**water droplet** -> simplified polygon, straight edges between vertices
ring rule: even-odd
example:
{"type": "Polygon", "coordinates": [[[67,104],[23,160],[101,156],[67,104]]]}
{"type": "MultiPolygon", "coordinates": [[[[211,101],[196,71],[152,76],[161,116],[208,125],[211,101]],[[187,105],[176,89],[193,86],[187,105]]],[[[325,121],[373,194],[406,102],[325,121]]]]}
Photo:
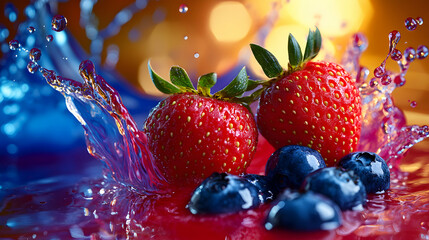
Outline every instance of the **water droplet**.
{"type": "Polygon", "coordinates": [[[67,19],[63,16],[61,15],[58,15],[54,16],[51,23],[52,27],[53,30],[58,32],[63,31],[66,27],[67,23],[67,19]]]}
{"type": "Polygon", "coordinates": [[[9,46],[10,50],[15,50],[19,48],[20,47],[20,43],[16,40],[14,40],[16,39],[12,40],[9,42],[9,46]]]}
{"type": "Polygon", "coordinates": [[[353,40],[353,44],[354,48],[358,49],[361,52],[365,51],[368,46],[368,41],[364,34],[360,33],[356,33],[358,34],[354,34],[352,38],[353,40]]]}
{"type": "Polygon", "coordinates": [[[386,85],[385,86],[390,84],[392,81],[391,77],[387,74],[383,75],[385,76],[382,76],[380,81],[382,85],[386,85]]]}
{"type": "Polygon", "coordinates": [[[419,25],[423,25],[423,18],[421,17],[417,17],[416,20],[419,25]]]}
{"type": "Polygon", "coordinates": [[[30,61],[31,60],[35,62],[38,62],[36,61],[40,60],[41,54],[41,50],[37,48],[32,48],[29,54],[30,61]]]}
{"type": "Polygon", "coordinates": [[[31,26],[27,28],[28,32],[30,33],[34,33],[36,30],[37,29],[31,26]]]}
{"type": "Polygon", "coordinates": [[[404,56],[408,63],[409,63],[415,60],[416,56],[416,52],[414,48],[410,47],[406,49],[405,48],[404,55],[404,56]]]}
{"type": "Polygon", "coordinates": [[[415,101],[411,101],[410,103],[410,107],[415,108],[417,106],[417,102],[415,101]]]}
{"type": "Polygon", "coordinates": [[[54,39],[52,35],[47,35],[46,38],[47,42],[50,42],[54,40],[52,39],[54,39]]]}
{"type": "Polygon", "coordinates": [[[410,31],[412,31],[416,29],[418,24],[418,23],[414,18],[408,17],[407,19],[406,17],[405,23],[405,27],[410,31]]]}
{"type": "Polygon", "coordinates": [[[188,6],[185,4],[181,4],[179,7],[179,12],[182,13],[186,13],[188,10],[188,6]]]}
{"type": "Polygon", "coordinates": [[[402,54],[400,50],[396,49],[394,49],[391,54],[391,56],[392,60],[397,61],[401,60],[402,56],[402,54]]]}
{"type": "Polygon", "coordinates": [[[429,53],[429,49],[424,45],[420,45],[417,49],[417,58],[419,59],[423,59],[427,57],[429,53]]]}
{"type": "Polygon", "coordinates": [[[375,69],[374,70],[374,76],[377,78],[379,78],[383,76],[384,74],[385,76],[385,70],[384,66],[379,66],[375,69]]]}
{"type": "Polygon", "coordinates": [[[188,40],[188,36],[184,36],[184,40],[188,40]]]}
{"type": "Polygon", "coordinates": [[[394,79],[394,83],[397,84],[395,85],[399,87],[404,85],[406,81],[406,80],[402,74],[397,75],[394,79]]]}
{"type": "Polygon", "coordinates": [[[377,85],[378,87],[378,82],[377,78],[372,78],[369,83],[370,87],[375,88],[377,85]]]}
{"type": "Polygon", "coordinates": [[[392,45],[394,45],[391,47],[395,47],[398,42],[400,41],[401,37],[401,36],[400,32],[399,32],[395,30],[394,30],[389,33],[389,40],[391,44],[392,45]]]}
{"type": "Polygon", "coordinates": [[[199,53],[195,53],[194,56],[194,58],[199,58],[200,54],[199,56],[199,53]]]}
{"type": "Polygon", "coordinates": [[[27,65],[27,69],[30,73],[34,74],[39,68],[39,66],[36,62],[32,61],[29,61],[27,65]]]}

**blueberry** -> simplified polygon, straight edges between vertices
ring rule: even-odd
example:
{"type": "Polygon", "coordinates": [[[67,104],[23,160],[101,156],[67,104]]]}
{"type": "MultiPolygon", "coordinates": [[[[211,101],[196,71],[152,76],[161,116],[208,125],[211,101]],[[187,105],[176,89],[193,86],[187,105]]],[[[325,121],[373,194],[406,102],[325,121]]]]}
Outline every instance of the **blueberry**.
{"type": "Polygon", "coordinates": [[[274,196],[272,189],[271,191],[271,186],[266,176],[254,174],[248,174],[243,176],[243,178],[250,182],[251,184],[255,185],[258,190],[260,199],[262,203],[273,200],[274,196]]]}
{"type": "Polygon", "coordinates": [[[310,173],[318,169],[326,167],[326,165],[322,157],[319,152],[308,147],[296,145],[290,145],[281,148],[274,152],[267,161],[266,170],[266,176],[271,179],[273,185],[278,187],[279,191],[287,187],[297,189],[300,187],[305,177],[310,173]]]}
{"type": "Polygon", "coordinates": [[[268,230],[275,228],[300,231],[306,231],[329,230],[335,229],[340,226],[342,222],[341,211],[337,205],[332,201],[324,196],[310,191],[302,194],[296,193],[284,193],[280,196],[281,200],[275,202],[270,210],[264,227],[268,230]]]}
{"type": "Polygon", "coordinates": [[[390,174],[389,169],[385,161],[378,154],[370,152],[355,152],[347,155],[340,160],[339,166],[347,170],[352,170],[355,174],[359,176],[361,180],[365,187],[367,193],[375,193],[387,190],[390,186],[390,174]]]}
{"type": "Polygon", "coordinates": [[[214,173],[202,182],[195,190],[188,205],[190,212],[194,214],[206,214],[227,213],[231,213],[253,208],[258,206],[262,203],[259,198],[259,193],[257,187],[245,179],[238,176],[225,173],[214,173]]]}
{"type": "Polygon", "coordinates": [[[303,190],[310,190],[324,195],[333,201],[343,210],[354,210],[361,209],[366,202],[366,191],[364,186],[357,175],[356,175],[351,171],[347,171],[343,169],[334,167],[330,167],[317,170],[307,176],[304,181],[302,186],[303,190]]]}

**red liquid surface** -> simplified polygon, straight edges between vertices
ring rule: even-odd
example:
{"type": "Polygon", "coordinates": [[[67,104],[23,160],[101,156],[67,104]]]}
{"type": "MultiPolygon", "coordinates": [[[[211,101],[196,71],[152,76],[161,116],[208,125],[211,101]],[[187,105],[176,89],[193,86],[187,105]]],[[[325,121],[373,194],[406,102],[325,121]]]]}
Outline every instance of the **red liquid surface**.
{"type": "MultiPolygon", "coordinates": [[[[429,163],[429,151],[413,147],[402,161],[399,170],[392,170],[390,190],[382,194],[368,196],[368,203],[363,211],[343,211],[343,225],[335,230],[306,233],[283,230],[266,231],[263,224],[271,204],[263,205],[256,209],[230,214],[210,216],[192,215],[186,207],[194,188],[172,189],[170,193],[164,194],[140,195],[112,182],[103,182],[103,179],[74,179],[71,184],[64,184],[60,181],[56,182],[55,177],[39,181],[21,188],[12,190],[13,194],[7,195],[0,208],[0,238],[45,239],[53,238],[62,239],[174,239],[309,239],[427,239],[429,235],[429,163]],[[90,188],[93,194],[87,193],[90,188]]],[[[261,139],[256,158],[249,168],[249,173],[262,173],[266,160],[274,149],[261,139]]]]}
{"type": "MultiPolygon", "coordinates": [[[[368,203],[363,211],[349,211],[343,212],[343,225],[335,230],[306,233],[281,230],[268,231],[264,229],[264,220],[271,204],[266,204],[256,209],[233,214],[210,216],[193,215],[186,209],[186,205],[190,198],[193,189],[174,189],[172,194],[134,197],[111,204],[113,211],[122,211],[125,205],[131,210],[133,216],[129,218],[128,235],[132,238],[146,239],[151,237],[155,239],[298,239],[353,239],[357,238],[382,239],[398,238],[403,239],[426,239],[429,235],[429,168],[427,164],[429,160],[428,152],[415,149],[411,149],[407,157],[403,159],[400,167],[403,171],[392,172],[391,186],[390,190],[382,194],[368,196],[368,203]]],[[[252,164],[249,171],[253,173],[259,173],[263,170],[266,159],[273,150],[264,140],[259,146],[260,150],[257,157],[252,164]]],[[[128,232],[121,229],[122,236],[126,236],[128,232]]]]}

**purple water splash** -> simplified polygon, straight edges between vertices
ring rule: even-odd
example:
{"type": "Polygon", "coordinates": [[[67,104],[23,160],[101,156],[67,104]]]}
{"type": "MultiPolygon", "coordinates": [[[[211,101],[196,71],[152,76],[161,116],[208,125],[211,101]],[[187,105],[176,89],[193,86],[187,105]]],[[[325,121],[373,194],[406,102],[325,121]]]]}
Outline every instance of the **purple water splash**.
{"type": "Polygon", "coordinates": [[[395,106],[391,95],[395,88],[405,85],[405,75],[413,59],[407,59],[406,54],[402,56],[396,46],[400,38],[400,34],[396,31],[392,31],[389,35],[389,50],[387,55],[381,65],[374,70],[375,77],[366,82],[361,76],[361,69],[366,69],[359,62],[361,54],[365,49],[358,46],[368,46],[363,35],[359,34],[354,35],[344,56],[342,63],[345,67],[357,80],[357,84],[359,88],[362,100],[362,123],[361,138],[358,146],[358,150],[363,151],[372,151],[377,153],[384,158],[390,167],[397,167],[409,148],[428,137],[429,133],[427,126],[407,126],[404,114],[399,108],[395,106]],[[401,69],[400,73],[395,74],[385,69],[386,61],[390,56],[396,60],[401,69]],[[377,76],[379,79],[381,84],[378,84],[377,76]],[[391,84],[393,77],[395,84],[391,84]]]}
{"type": "Polygon", "coordinates": [[[153,163],[153,159],[148,149],[146,135],[138,129],[135,122],[123,104],[118,92],[113,88],[100,76],[96,74],[94,65],[91,61],[87,60],[80,64],[79,71],[83,79],[83,83],[56,75],[53,71],[41,67],[41,72],[50,86],[64,95],[68,109],[79,121],[82,125],[85,131],[88,152],[92,155],[106,164],[107,168],[105,174],[110,176],[117,182],[140,192],[146,192],[159,191],[165,183],[163,178],[156,168],[153,163]]]}

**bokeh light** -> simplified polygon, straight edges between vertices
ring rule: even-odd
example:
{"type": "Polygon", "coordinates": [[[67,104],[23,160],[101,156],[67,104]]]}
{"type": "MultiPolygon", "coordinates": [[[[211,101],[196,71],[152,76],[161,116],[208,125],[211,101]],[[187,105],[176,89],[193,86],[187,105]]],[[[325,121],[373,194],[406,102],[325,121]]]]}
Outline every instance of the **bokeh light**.
{"type": "Polygon", "coordinates": [[[325,36],[334,37],[338,37],[358,31],[364,20],[364,18],[368,18],[372,14],[371,5],[364,3],[368,1],[356,1],[352,0],[348,1],[338,0],[323,0],[319,1],[309,0],[291,0],[288,5],[284,7],[285,14],[280,15],[283,18],[292,18],[297,22],[307,27],[318,26],[325,36]]]}
{"type": "Polygon", "coordinates": [[[210,29],[215,37],[218,41],[231,42],[239,41],[248,34],[252,23],[250,16],[244,5],[238,2],[230,1],[226,1],[218,4],[213,8],[210,14],[210,19],[209,23],[210,29]]]}

